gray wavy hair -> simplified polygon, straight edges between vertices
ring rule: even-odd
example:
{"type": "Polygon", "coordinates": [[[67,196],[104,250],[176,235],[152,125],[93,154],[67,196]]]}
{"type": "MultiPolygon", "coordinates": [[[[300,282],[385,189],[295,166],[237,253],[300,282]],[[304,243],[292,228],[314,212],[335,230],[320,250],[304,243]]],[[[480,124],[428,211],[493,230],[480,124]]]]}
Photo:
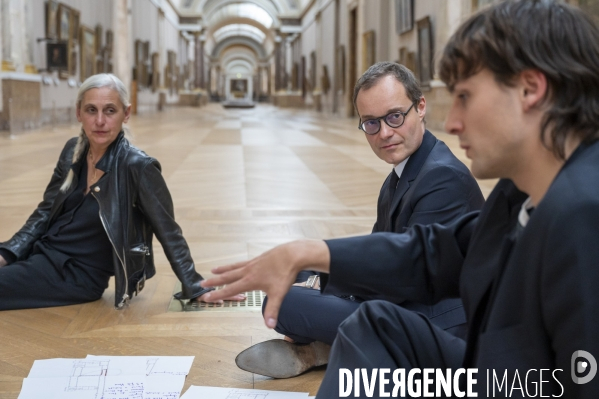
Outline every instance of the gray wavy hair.
{"type": "MultiPolygon", "coordinates": [[[[77,110],[80,110],[81,104],[84,96],[87,91],[96,88],[103,88],[107,87],[115,90],[118,94],[124,110],[130,105],[128,92],[124,84],[119,78],[112,74],[104,73],[91,76],[84,81],[79,89],[76,102],[77,110]]],[[[89,142],[83,128],[82,128],[79,134],[78,139],[73,152],[72,163],[77,162],[85,153],[89,146],[89,142]]],[[[71,186],[74,176],[72,168],[68,173],[66,178],[60,189],[62,192],[66,192],[71,186]]],[[[126,137],[130,139],[130,134],[127,128],[123,128],[126,137]]]]}

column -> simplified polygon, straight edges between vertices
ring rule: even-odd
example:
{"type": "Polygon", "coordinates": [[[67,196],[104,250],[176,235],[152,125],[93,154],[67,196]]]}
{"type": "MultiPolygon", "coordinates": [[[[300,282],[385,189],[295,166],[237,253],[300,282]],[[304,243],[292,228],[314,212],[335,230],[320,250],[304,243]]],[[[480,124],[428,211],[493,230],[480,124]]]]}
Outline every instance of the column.
{"type": "Polygon", "coordinates": [[[34,49],[34,41],[32,29],[28,28],[33,26],[33,12],[32,7],[34,6],[31,0],[20,0],[20,20],[19,33],[22,62],[24,72],[37,74],[37,69],[34,64],[34,57],[33,53],[34,49]]]}
{"type": "Polygon", "coordinates": [[[204,66],[204,44],[205,36],[200,32],[196,32],[195,35],[195,84],[194,84],[196,88],[205,89],[204,66]]]}
{"type": "Polygon", "coordinates": [[[130,89],[131,83],[131,72],[132,64],[130,58],[132,52],[129,48],[131,43],[130,37],[128,0],[114,0],[113,15],[113,30],[114,34],[113,61],[113,73],[121,79],[126,88],[130,89]]]}
{"type": "Polygon", "coordinates": [[[276,36],[275,40],[275,44],[274,55],[275,53],[274,62],[275,69],[274,73],[275,85],[274,89],[276,92],[281,89],[281,76],[283,72],[281,66],[282,63],[281,56],[282,41],[280,36],[276,36]]]}
{"type": "Polygon", "coordinates": [[[158,35],[158,46],[159,60],[160,82],[159,87],[163,89],[166,87],[166,66],[168,62],[165,39],[165,16],[163,11],[160,8],[158,11],[158,25],[157,29],[158,35]]]}
{"type": "Polygon", "coordinates": [[[291,37],[289,36],[284,39],[285,47],[284,49],[285,53],[285,71],[283,84],[283,88],[287,90],[291,90],[291,79],[292,73],[291,69],[293,68],[292,49],[291,42],[291,37]]]}
{"type": "Polygon", "coordinates": [[[1,35],[2,39],[2,54],[1,60],[2,62],[1,71],[14,71],[15,69],[14,61],[12,51],[12,41],[13,33],[12,29],[14,24],[11,24],[11,19],[15,17],[13,7],[11,7],[11,0],[0,0],[0,15],[2,31],[1,35]]]}

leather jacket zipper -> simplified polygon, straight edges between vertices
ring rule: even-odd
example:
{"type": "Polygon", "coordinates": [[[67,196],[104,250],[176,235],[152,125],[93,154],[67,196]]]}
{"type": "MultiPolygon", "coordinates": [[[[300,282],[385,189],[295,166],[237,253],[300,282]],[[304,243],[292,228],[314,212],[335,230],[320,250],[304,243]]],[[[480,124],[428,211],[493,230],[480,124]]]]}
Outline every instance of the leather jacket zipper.
{"type": "Polygon", "coordinates": [[[122,308],[127,302],[129,298],[128,292],[128,277],[126,271],[125,264],[124,260],[120,257],[116,247],[109,233],[104,219],[102,215],[101,204],[98,198],[94,194],[92,190],[89,191],[98,203],[99,207],[99,216],[105,231],[110,242],[122,266],[125,279],[125,292],[120,303],[117,306],[117,308],[122,308]]]}

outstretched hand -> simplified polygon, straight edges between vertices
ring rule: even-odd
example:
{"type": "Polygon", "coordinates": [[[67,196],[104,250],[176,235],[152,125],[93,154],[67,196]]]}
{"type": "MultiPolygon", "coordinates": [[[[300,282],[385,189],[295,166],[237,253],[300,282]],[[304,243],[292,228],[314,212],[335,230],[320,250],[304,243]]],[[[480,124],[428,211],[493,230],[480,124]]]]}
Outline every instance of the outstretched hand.
{"type": "Polygon", "coordinates": [[[193,298],[192,301],[200,302],[213,303],[217,303],[219,304],[226,300],[227,301],[242,301],[246,299],[246,295],[244,294],[239,294],[230,296],[225,298],[214,300],[207,299],[206,297],[208,293],[207,293],[195,298],[193,298]]]}
{"type": "Polygon", "coordinates": [[[238,293],[254,290],[262,290],[268,295],[268,301],[264,313],[265,322],[268,328],[272,328],[276,326],[279,310],[284,297],[294,282],[299,271],[307,269],[323,272],[329,272],[330,256],[327,245],[322,241],[309,241],[296,241],[278,246],[251,260],[237,263],[232,265],[217,267],[211,271],[218,276],[202,281],[201,285],[205,287],[226,286],[219,290],[210,292],[204,295],[206,301],[214,301],[224,299],[238,293]]]}

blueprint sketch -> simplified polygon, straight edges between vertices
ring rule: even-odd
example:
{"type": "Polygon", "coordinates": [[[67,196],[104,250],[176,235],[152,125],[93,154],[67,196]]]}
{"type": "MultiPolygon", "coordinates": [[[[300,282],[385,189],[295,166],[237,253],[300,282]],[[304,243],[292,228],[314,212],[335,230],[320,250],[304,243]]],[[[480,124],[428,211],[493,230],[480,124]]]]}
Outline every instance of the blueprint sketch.
{"type": "Polygon", "coordinates": [[[166,357],[155,356],[151,357],[89,356],[85,359],[56,359],[36,360],[27,378],[23,380],[23,385],[19,399],[47,398],[74,399],[178,399],[184,384],[184,381],[193,361],[193,357],[166,357]]]}
{"type": "Polygon", "coordinates": [[[146,375],[186,375],[188,374],[194,359],[194,356],[100,356],[88,355],[85,360],[96,360],[96,361],[109,359],[112,360],[119,360],[124,362],[133,361],[141,361],[145,362],[146,368],[146,375]]]}
{"type": "Polygon", "coordinates": [[[181,398],[182,399],[203,399],[207,398],[214,399],[308,399],[308,393],[304,393],[276,391],[231,388],[209,387],[201,386],[191,386],[181,398]]]}

